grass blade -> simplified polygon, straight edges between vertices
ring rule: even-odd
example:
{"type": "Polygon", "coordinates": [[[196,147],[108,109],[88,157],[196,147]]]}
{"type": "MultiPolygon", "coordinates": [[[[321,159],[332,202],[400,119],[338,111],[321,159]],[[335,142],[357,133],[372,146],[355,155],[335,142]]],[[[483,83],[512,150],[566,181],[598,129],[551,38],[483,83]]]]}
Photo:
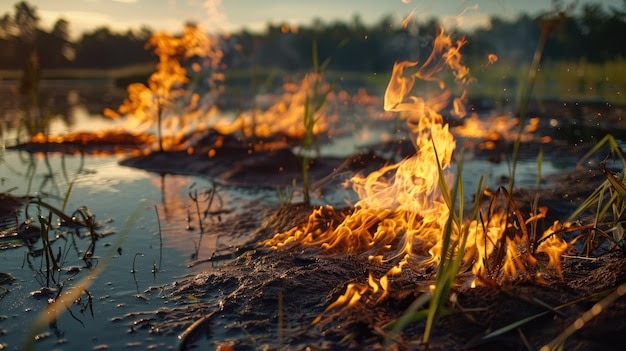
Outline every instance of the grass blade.
{"type": "Polygon", "coordinates": [[[619,286],[610,294],[598,302],[589,310],[582,314],[579,318],[548,344],[543,346],[539,351],[552,351],[563,347],[563,345],[567,338],[583,327],[589,321],[597,316],[616,300],[622,296],[626,295],[626,283],[624,283],[619,286]]]}
{"type": "Polygon", "coordinates": [[[116,255],[118,249],[129,234],[135,223],[139,220],[143,206],[139,206],[131,215],[125,224],[122,230],[106,255],[100,260],[99,264],[65,293],[60,295],[55,301],[46,306],[45,310],[38,315],[30,329],[26,334],[21,350],[29,350],[33,349],[35,341],[35,336],[45,327],[57,319],[67,310],[67,306],[71,306],[96,279],[102,272],[108,264],[111,259],[116,255]]]}
{"type": "Polygon", "coordinates": [[[515,322],[500,328],[482,337],[481,340],[485,340],[505,333],[509,331],[519,327],[533,320],[550,313],[550,311],[543,311],[543,312],[533,315],[515,322]]]}

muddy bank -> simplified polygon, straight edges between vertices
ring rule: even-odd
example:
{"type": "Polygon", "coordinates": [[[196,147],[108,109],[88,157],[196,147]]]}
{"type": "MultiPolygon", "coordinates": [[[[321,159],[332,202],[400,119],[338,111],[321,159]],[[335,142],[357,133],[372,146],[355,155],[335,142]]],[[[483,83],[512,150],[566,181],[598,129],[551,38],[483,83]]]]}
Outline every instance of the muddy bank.
{"type": "MultiPolygon", "coordinates": [[[[222,235],[235,235],[250,239],[237,248],[225,249],[225,253],[205,263],[202,272],[177,282],[163,290],[159,288],[149,289],[146,294],[165,295],[171,306],[157,311],[134,313],[119,317],[121,321],[156,334],[182,337],[180,348],[232,346],[234,350],[291,349],[333,350],[340,349],[359,350],[368,349],[414,350],[426,348],[419,341],[424,331],[424,321],[410,323],[400,335],[392,335],[387,325],[400,317],[434,280],[434,268],[411,264],[400,275],[390,278],[390,295],[381,301],[366,297],[353,307],[325,311],[344,292],[349,283],[367,284],[369,272],[376,277],[382,276],[393,264],[371,264],[366,254],[329,255],[318,248],[291,245],[279,250],[258,246],[259,241],[306,222],[312,208],[299,204],[275,208],[265,208],[263,214],[250,221],[249,216],[235,217],[215,228],[222,235]],[[239,220],[245,220],[245,227],[235,227],[239,220]],[[320,323],[312,324],[317,316],[323,317],[320,323]]],[[[616,247],[599,251],[589,259],[572,257],[583,256],[574,245],[562,262],[563,278],[554,275],[544,275],[545,281],[526,278],[519,278],[494,286],[469,287],[461,283],[471,276],[470,272],[459,273],[459,285],[454,287],[448,311],[435,326],[428,350],[513,350],[538,349],[555,338],[610,291],[626,281],[626,253],[616,247]],[[543,314],[518,327],[494,337],[484,338],[488,333],[537,314],[543,314]]],[[[623,296],[566,340],[565,350],[620,350],[626,321],[626,300],[623,296]]],[[[548,205],[551,211],[558,208],[556,216],[571,212],[604,178],[599,171],[579,170],[546,178],[548,190],[541,194],[540,205],[548,205]]],[[[524,203],[534,192],[520,188],[514,193],[522,211],[526,211],[524,203]]],[[[538,254],[537,259],[545,264],[546,258],[538,254]]]]}
{"type": "MultiPolygon", "coordinates": [[[[424,330],[424,322],[411,323],[401,334],[390,339],[390,331],[384,327],[399,317],[434,279],[434,269],[412,265],[390,280],[390,296],[378,303],[368,298],[353,307],[325,312],[326,308],[342,294],[349,282],[367,284],[368,273],[381,277],[391,265],[369,263],[366,255],[329,255],[318,249],[295,246],[274,250],[254,245],[257,241],[305,221],[311,209],[301,205],[291,205],[266,216],[259,230],[252,231],[251,240],[245,251],[229,262],[206,267],[205,271],[171,285],[164,292],[173,306],[156,312],[130,314],[121,318],[124,322],[157,334],[182,335],[185,346],[204,345],[214,348],[220,345],[231,345],[235,350],[294,349],[335,350],[339,348],[354,350],[380,349],[393,340],[391,349],[403,350],[422,349],[419,341],[424,330]],[[324,318],[314,326],[313,320],[320,315],[324,318]]],[[[524,350],[526,342],[535,350],[549,342],[597,302],[592,295],[612,289],[626,282],[626,260],[623,251],[612,250],[592,259],[565,259],[563,263],[563,281],[554,276],[545,282],[523,279],[506,282],[496,287],[482,286],[472,289],[466,286],[458,286],[453,289],[454,302],[449,303],[449,313],[436,324],[429,346],[429,350],[502,350],[524,350]],[[520,327],[492,338],[482,339],[488,333],[512,323],[545,311],[545,314],[520,327]],[[552,311],[544,306],[568,305],[552,311]]],[[[564,347],[569,350],[620,350],[626,323],[626,299],[621,298],[568,339],[564,347]]],[[[163,294],[162,289],[147,290],[148,294],[163,294]]],[[[461,273],[460,280],[468,277],[469,273],[461,273]]],[[[569,255],[578,255],[573,247],[569,255]]]]}

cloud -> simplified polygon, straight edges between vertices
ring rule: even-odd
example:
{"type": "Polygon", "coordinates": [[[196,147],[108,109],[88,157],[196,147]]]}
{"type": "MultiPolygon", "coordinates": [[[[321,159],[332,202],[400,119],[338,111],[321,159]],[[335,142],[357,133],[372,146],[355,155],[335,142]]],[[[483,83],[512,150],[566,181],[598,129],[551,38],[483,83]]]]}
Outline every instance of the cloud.
{"type": "Polygon", "coordinates": [[[135,3],[139,0],[112,0],[113,2],[124,3],[135,3]]]}

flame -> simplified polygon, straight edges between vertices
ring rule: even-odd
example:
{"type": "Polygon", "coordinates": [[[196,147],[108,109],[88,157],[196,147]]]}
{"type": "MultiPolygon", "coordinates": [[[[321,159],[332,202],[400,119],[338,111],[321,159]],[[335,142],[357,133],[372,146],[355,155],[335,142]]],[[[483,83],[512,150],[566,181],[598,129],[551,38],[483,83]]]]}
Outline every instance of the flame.
{"type": "MultiPolygon", "coordinates": [[[[449,214],[449,210],[439,187],[439,166],[445,171],[450,167],[456,144],[447,124],[443,123],[441,112],[450,102],[451,93],[442,74],[448,71],[457,84],[466,84],[472,81],[468,68],[461,63],[460,49],[466,43],[463,39],[454,41],[441,30],[434,43],[431,55],[421,64],[410,61],[399,62],[394,65],[384,98],[384,110],[400,113],[406,120],[417,150],[414,155],[398,163],[386,166],[364,177],[356,176],[350,179],[360,200],[355,204],[353,213],[343,215],[330,206],[319,207],[313,210],[307,223],[293,228],[261,243],[276,249],[291,243],[317,247],[329,253],[366,254],[372,264],[391,264],[391,268],[378,280],[370,274],[367,284],[350,283],[346,292],[326,309],[352,306],[367,294],[386,296],[389,277],[401,273],[404,267],[413,262],[425,266],[438,264],[443,254],[442,237],[449,214]],[[436,88],[419,96],[413,94],[417,81],[434,84],[436,88]]],[[[529,236],[525,228],[528,223],[508,211],[510,204],[494,206],[504,198],[503,192],[493,195],[487,222],[465,221],[461,228],[453,227],[452,239],[458,242],[462,232],[467,233],[467,243],[463,258],[464,264],[472,268],[474,274],[500,280],[516,277],[535,263],[529,244],[529,236]]],[[[539,248],[548,252],[551,266],[558,267],[560,254],[567,245],[557,236],[550,236],[539,248]]],[[[462,101],[465,95],[465,91],[453,103],[454,109],[459,116],[463,115],[462,101]]],[[[541,213],[530,220],[535,221],[546,216],[541,213]]],[[[560,226],[556,222],[553,231],[560,226]]]]}
{"type": "MultiPolygon", "coordinates": [[[[316,80],[322,81],[321,74],[309,73],[297,84],[288,81],[283,84],[284,93],[277,103],[271,106],[266,111],[261,111],[257,108],[249,112],[242,112],[233,122],[223,119],[215,124],[214,128],[223,134],[231,134],[239,131],[246,137],[270,137],[281,133],[293,138],[302,138],[305,133],[305,127],[302,121],[307,101],[313,94],[312,89],[316,80]]],[[[333,117],[327,115],[323,106],[316,117],[317,121],[314,126],[313,133],[318,134],[325,132],[328,128],[328,119],[333,117]]],[[[324,91],[328,89],[328,84],[324,83],[321,89],[324,91]]]]}
{"type": "Polygon", "coordinates": [[[206,34],[197,26],[185,26],[182,35],[178,37],[162,32],[152,35],[146,44],[146,48],[152,48],[159,59],[156,70],[149,78],[147,84],[133,83],[127,87],[128,96],[116,111],[108,109],[103,112],[105,116],[116,118],[122,115],[128,116],[124,129],[143,133],[154,127],[162,127],[162,141],[164,148],[182,150],[189,148],[189,143],[183,143],[184,139],[194,132],[206,128],[207,121],[215,115],[216,109],[211,100],[211,94],[205,94],[203,99],[199,94],[187,91],[186,86],[190,81],[187,68],[182,66],[181,62],[188,62],[192,73],[206,75],[206,81],[210,88],[216,88],[218,82],[225,78],[219,71],[223,53],[220,49],[218,40],[206,34]]]}
{"type": "MultiPolygon", "coordinates": [[[[498,144],[506,143],[515,141],[518,136],[518,130],[519,118],[516,117],[512,118],[508,116],[492,116],[485,119],[480,119],[477,114],[473,114],[464,120],[463,124],[454,128],[453,132],[458,136],[470,139],[484,139],[485,141],[479,143],[478,147],[482,150],[494,150],[498,144]]],[[[548,136],[543,136],[539,137],[532,135],[538,130],[540,119],[536,117],[528,119],[528,124],[524,126],[520,141],[525,142],[532,142],[549,143],[552,139],[548,136]]]]}
{"type": "MultiPolygon", "coordinates": [[[[161,144],[166,149],[193,151],[190,147],[197,132],[207,129],[207,123],[216,113],[216,108],[213,102],[214,94],[220,91],[218,83],[225,78],[219,70],[223,68],[221,63],[223,56],[218,39],[205,34],[198,26],[185,26],[181,37],[173,36],[163,32],[152,35],[146,43],[146,48],[152,48],[159,59],[155,72],[151,74],[146,84],[140,83],[131,83],[127,88],[128,96],[116,110],[108,108],[103,111],[103,116],[114,119],[123,116],[127,117],[124,125],[119,129],[92,133],[81,132],[71,133],[61,136],[35,136],[30,140],[34,143],[68,143],[84,145],[91,144],[117,144],[121,140],[136,147],[134,152],[145,153],[149,152],[149,145],[161,144]],[[201,82],[208,84],[211,93],[201,95],[186,90],[190,82],[188,72],[205,79],[201,82]],[[160,139],[150,136],[149,129],[156,127],[160,132],[160,139]],[[189,66],[189,70],[183,67],[183,63],[189,66]]],[[[114,152],[128,152],[114,147],[114,152]]]]}
{"type": "Polygon", "coordinates": [[[416,12],[417,7],[416,7],[402,20],[401,24],[401,27],[407,29],[412,20],[413,18],[415,10],[416,12]]]}
{"type": "Polygon", "coordinates": [[[495,54],[491,53],[489,54],[488,55],[488,64],[492,64],[498,61],[498,56],[495,54]]]}

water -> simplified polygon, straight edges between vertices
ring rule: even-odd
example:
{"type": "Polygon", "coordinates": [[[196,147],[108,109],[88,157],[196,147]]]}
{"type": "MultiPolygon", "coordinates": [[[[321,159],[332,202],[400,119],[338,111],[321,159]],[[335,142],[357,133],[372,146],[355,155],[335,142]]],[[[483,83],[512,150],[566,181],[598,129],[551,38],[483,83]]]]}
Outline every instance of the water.
{"type": "MultiPolygon", "coordinates": [[[[190,270],[186,264],[197,259],[206,259],[217,251],[237,247],[245,242],[247,236],[217,237],[211,233],[211,226],[219,222],[215,215],[204,220],[205,233],[201,236],[195,204],[189,196],[198,192],[203,199],[214,189],[222,205],[215,201],[212,210],[225,210],[218,216],[224,221],[255,212],[261,207],[278,206],[277,194],[274,190],[246,189],[216,184],[206,178],[182,175],[160,175],[119,165],[119,156],[37,155],[3,149],[0,160],[0,193],[11,189],[11,194],[37,196],[57,207],[62,207],[65,196],[69,193],[65,212],[69,213],[85,205],[101,224],[98,233],[114,233],[100,238],[95,242],[93,265],[99,265],[112,255],[108,265],[82,296],[81,304],[75,304],[52,326],[43,330],[36,344],[37,349],[83,350],[106,346],[110,349],[129,347],[144,349],[171,348],[176,345],[176,337],[154,335],[133,325],[124,316],[129,313],[155,310],[172,304],[160,290],[196,270],[220,269],[203,263],[190,270]],[[113,244],[122,234],[125,223],[133,223],[119,249],[113,244]]],[[[20,349],[26,334],[35,319],[46,307],[48,297],[38,298],[30,294],[45,285],[45,261],[40,254],[42,245],[40,239],[31,247],[24,246],[0,251],[0,273],[10,273],[17,281],[2,285],[9,290],[0,300],[0,344],[7,349],[20,349]]],[[[106,86],[99,95],[90,90],[88,97],[83,96],[83,89],[69,86],[60,94],[69,107],[63,109],[66,114],[54,119],[50,131],[98,130],[114,126],[119,122],[104,120],[99,113],[103,107],[116,106],[119,94],[106,86]]],[[[61,252],[63,270],[59,274],[59,280],[65,283],[64,291],[88,272],[82,257],[90,242],[83,229],[79,235],[70,230],[60,230],[53,246],[54,253],[61,252]],[[79,267],[81,271],[66,270],[70,267],[79,267]]],[[[477,157],[468,157],[464,163],[464,186],[469,201],[481,176],[492,189],[505,183],[509,171],[506,161],[494,164],[477,157]]],[[[377,127],[369,129],[366,125],[350,134],[335,138],[320,150],[324,156],[346,156],[378,140],[389,132],[377,127]]],[[[520,160],[516,181],[518,185],[533,187],[537,176],[537,164],[534,158],[520,160]]],[[[5,106],[3,144],[10,145],[15,138],[17,112],[14,106],[5,106]]],[[[560,158],[545,157],[541,175],[556,173],[575,165],[560,158]]],[[[316,199],[316,203],[343,204],[343,198],[336,198],[331,194],[328,198],[316,199]]],[[[38,215],[37,206],[28,207],[30,217],[38,215]]],[[[38,213],[46,215],[50,212],[44,208],[38,213]]],[[[0,94],[10,95],[5,88],[0,94]]]]}
{"type": "MultiPolygon", "coordinates": [[[[93,299],[92,307],[82,312],[76,305],[60,318],[54,329],[37,343],[37,348],[48,349],[57,347],[67,350],[82,350],[106,343],[111,349],[119,349],[131,343],[140,343],[144,346],[165,344],[172,346],[176,339],[151,336],[146,333],[140,337],[127,334],[130,327],[127,322],[114,323],[110,321],[129,312],[156,310],[168,302],[156,293],[144,294],[149,287],[168,285],[182,276],[194,272],[186,266],[194,258],[208,258],[216,249],[216,238],[206,235],[200,240],[194,203],[189,199],[189,192],[195,189],[211,189],[214,185],[209,180],[190,176],[158,175],[118,165],[117,157],[89,157],[50,155],[36,156],[17,151],[4,151],[0,173],[2,189],[15,188],[11,193],[15,195],[29,194],[42,196],[45,201],[59,207],[71,182],[72,187],[67,205],[67,213],[86,205],[102,224],[99,233],[118,232],[96,240],[94,266],[113,251],[113,258],[103,272],[88,289],[93,299]],[[128,220],[136,221],[121,246],[121,254],[112,245],[128,220]],[[161,220],[161,238],[158,230],[157,209],[161,220]],[[140,214],[137,218],[129,218],[135,210],[140,214]],[[189,223],[196,229],[186,230],[189,223]],[[155,264],[159,268],[156,273],[152,271],[155,264]]],[[[48,299],[31,297],[30,293],[45,285],[45,277],[38,272],[45,264],[42,257],[27,257],[28,253],[42,247],[40,239],[32,248],[22,247],[0,251],[0,272],[9,273],[15,277],[15,283],[4,286],[11,291],[0,300],[0,315],[1,343],[11,349],[18,349],[36,316],[45,308],[48,299]]],[[[79,238],[68,232],[53,245],[63,253],[63,267],[86,266],[80,258],[90,243],[86,237],[79,238]]],[[[261,191],[253,192],[219,187],[218,191],[227,208],[234,209],[269,195],[261,191]]],[[[84,269],[78,274],[62,272],[59,279],[69,286],[88,271],[84,269]]],[[[30,205],[29,210],[31,216],[37,213],[37,206],[30,205]]],[[[220,245],[229,246],[228,238],[221,238],[220,245]]],[[[206,265],[200,265],[195,269],[212,269],[206,265]]]]}

